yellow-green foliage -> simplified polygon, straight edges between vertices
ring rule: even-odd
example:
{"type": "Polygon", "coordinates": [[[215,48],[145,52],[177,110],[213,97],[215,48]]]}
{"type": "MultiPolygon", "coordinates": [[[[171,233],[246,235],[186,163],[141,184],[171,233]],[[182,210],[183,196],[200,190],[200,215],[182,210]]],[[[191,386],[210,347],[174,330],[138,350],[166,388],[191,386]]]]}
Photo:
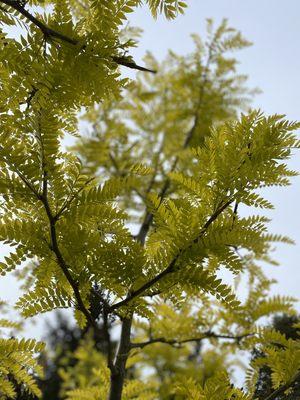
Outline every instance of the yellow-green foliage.
{"type": "Polygon", "coordinates": [[[109,379],[109,370],[106,368],[105,357],[95,349],[95,342],[88,336],[81,341],[80,345],[77,349],[74,354],[65,354],[65,362],[66,366],[59,371],[60,375],[64,382],[61,394],[62,398],[75,399],[85,398],[90,399],[105,398],[108,389],[109,379]],[[68,366],[68,357],[73,356],[77,362],[74,368],[68,366]],[[81,397],[81,392],[84,392],[83,397],[81,397]]]}
{"type": "Polygon", "coordinates": [[[285,384],[292,384],[294,381],[299,379],[299,368],[300,346],[299,340],[288,339],[282,334],[277,331],[269,329],[262,329],[257,338],[253,338],[249,341],[255,344],[262,355],[257,357],[252,361],[249,369],[247,372],[247,383],[249,391],[253,393],[255,389],[256,378],[260,368],[266,365],[271,371],[272,386],[276,389],[285,384]]]}
{"type": "Polygon", "coordinates": [[[227,373],[220,373],[213,378],[209,379],[204,386],[196,385],[192,380],[180,382],[176,391],[179,396],[178,399],[209,400],[218,400],[221,398],[225,400],[230,400],[234,399],[241,400],[251,400],[251,397],[246,395],[240,390],[233,387],[230,383],[226,374],[227,373]]]}
{"type": "MultiPolygon", "coordinates": [[[[269,254],[273,242],[292,242],[287,237],[268,233],[268,219],[262,215],[240,216],[238,205],[272,209],[272,204],[261,196],[260,188],[287,185],[295,174],[285,164],[299,144],[294,132],[300,127],[299,123],[287,121],[282,115],[265,116],[261,111],[248,111],[248,102],[253,92],[244,87],[245,77],[236,74],[236,60],[227,54],[250,44],[224,21],[216,30],[209,20],[207,42],[194,35],[195,51],[184,57],[171,53],[161,65],[149,54],[146,62],[157,74],[143,74],[130,84],[120,76],[119,64],[135,68],[135,63],[127,53],[134,44],[134,38],[122,42],[127,15],[143,2],[138,0],[52,1],[0,1],[0,91],[0,240],[10,247],[10,254],[0,262],[1,276],[21,268],[20,277],[25,278],[25,292],[15,304],[24,318],[61,308],[71,308],[81,329],[91,324],[97,330],[98,318],[103,320],[104,327],[118,319],[128,328],[133,318],[134,343],[130,344],[130,330],[122,340],[115,361],[110,353],[107,361],[94,350],[93,341],[83,343],[76,353],[76,368],[61,371],[65,382],[63,395],[70,399],[105,399],[109,385],[109,372],[123,378],[126,363],[155,368],[158,374],[164,364],[174,363],[174,375],[159,385],[157,374],[144,381],[142,374],[124,383],[123,399],[156,400],[158,392],[194,399],[248,399],[249,395],[231,386],[224,370],[231,371],[227,351],[235,352],[240,345],[248,351],[254,343],[261,346],[267,358],[263,362],[271,367],[274,388],[292,382],[299,366],[298,342],[289,342],[279,347],[273,345],[272,334],[257,329],[258,321],[277,312],[292,312],[293,299],[286,297],[265,298],[272,282],[263,275],[259,261],[271,261],[269,254]],[[205,337],[214,348],[205,353],[201,372],[196,378],[194,362],[184,365],[192,341],[201,342],[205,337]],[[233,288],[219,276],[224,268],[236,277],[248,275],[250,289],[247,298],[239,300],[233,288]],[[65,150],[61,143],[66,134],[78,135],[78,113],[81,109],[93,135],[78,140],[71,150],[65,150]],[[12,37],[6,30],[21,25],[22,34],[12,37]],[[99,314],[93,315],[91,300],[97,298],[99,314]],[[152,345],[162,349],[161,359],[149,349],[152,345]],[[175,362],[177,349],[169,346],[179,346],[179,365],[175,362]]],[[[34,356],[43,346],[35,341],[3,337],[0,341],[0,389],[2,397],[14,397],[13,380],[37,397],[40,393],[32,376],[40,371],[34,356]]],[[[145,1],[154,16],[163,12],[169,20],[183,11],[187,2],[174,0],[154,1],[145,1]]],[[[16,326],[3,319],[2,324],[8,328],[16,326]]],[[[258,359],[252,367],[254,373],[260,365],[258,359]]],[[[250,394],[255,381],[253,376],[249,385],[250,394]]]]}
{"type": "Polygon", "coordinates": [[[176,17],[178,13],[183,13],[185,8],[187,7],[187,1],[171,0],[146,0],[145,2],[148,4],[151,11],[154,17],[156,17],[158,12],[163,12],[168,19],[172,19],[176,17]]]}
{"type": "MultiPolygon", "coordinates": [[[[16,393],[15,384],[17,384],[26,392],[35,396],[40,396],[40,390],[35,381],[35,375],[39,375],[42,376],[42,370],[37,361],[37,355],[44,349],[44,344],[31,339],[17,339],[13,337],[5,338],[0,338],[0,397],[4,399],[7,398],[15,398],[16,393]]],[[[0,321],[1,337],[3,333],[6,336],[8,329],[20,329],[20,323],[14,322],[7,319],[1,319],[0,321]]]]}
{"type": "MultiPolygon", "coordinates": [[[[60,369],[60,375],[63,381],[61,397],[70,400],[77,400],[82,399],[89,400],[106,399],[109,386],[109,371],[106,365],[106,361],[104,356],[96,350],[94,342],[89,335],[81,341],[81,342],[74,354],[66,354],[64,361],[67,367],[60,369]],[[74,357],[76,361],[75,367],[68,366],[68,356],[74,357]]],[[[153,385],[149,384],[144,384],[136,380],[131,380],[126,384],[122,398],[126,400],[155,400],[155,394],[153,385]]]]}

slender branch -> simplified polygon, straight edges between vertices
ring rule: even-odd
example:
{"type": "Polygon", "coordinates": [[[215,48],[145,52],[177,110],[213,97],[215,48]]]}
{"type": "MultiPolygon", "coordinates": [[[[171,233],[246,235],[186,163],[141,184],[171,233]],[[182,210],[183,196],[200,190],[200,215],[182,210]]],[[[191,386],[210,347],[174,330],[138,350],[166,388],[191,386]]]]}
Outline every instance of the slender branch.
{"type": "MultiPolygon", "coordinates": [[[[146,237],[153,222],[153,220],[154,216],[152,212],[148,211],[147,211],[139,231],[136,237],[136,238],[140,243],[144,244],[146,239],[146,237]]],[[[159,194],[160,201],[161,203],[166,194],[170,186],[171,182],[169,178],[166,178],[164,185],[163,185],[159,194]]],[[[185,141],[183,148],[186,148],[192,137],[197,125],[198,118],[196,116],[193,126],[189,132],[187,133],[185,141]]],[[[175,169],[177,165],[179,160],[178,156],[176,156],[172,164],[169,172],[173,172],[175,169]]]]}
{"type": "Polygon", "coordinates": [[[239,204],[237,200],[235,203],[235,204],[233,212],[232,224],[231,229],[233,229],[237,216],[238,212],[238,208],[239,204]]]}
{"type": "Polygon", "coordinates": [[[243,339],[250,336],[252,336],[255,334],[251,333],[236,336],[232,335],[227,335],[217,334],[213,332],[209,331],[203,333],[200,337],[196,337],[180,340],[172,339],[174,340],[169,340],[163,337],[159,338],[155,338],[151,339],[148,341],[137,343],[131,343],[131,348],[143,348],[149,345],[156,343],[164,343],[172,346],[177,345],[181,346],[180,345],[191,342],[199,342],[205,339],[213,338],[220,339],[226,339],[233,340],[239,342],[243,339]]]}
{"type": "MultiPolygon", "coordinates": [[[[200,87],[199,96],[198,102],[193,124],[191,128],[187,133],[183,145],[183,149],[186,149],[189,145],[197,128],[200,116],[200,113],[202,109],[205,90],[208,80],[208,74],[209,68],[212,58],[212,54],[214,39],[213,39],[210,45],[206,64],[204,69],[204,73],[202,76],[202,83],[200,87]]],[[[143,222],[140,228],[139,232],[136,237],[138,241],[144,244],[146,237],[151,226],[153,222],[153,216],[154,218],[153,212],[147,211],[144,218],[143,222]]],[[[169,178],[167,178],[159,194],[161,201],[165,196],[170,186],[171,182],[169,178]]],[[[179,156],[176,156],[170,168],[170,172],[173,172],[176,168],[179,160],[179,156]]]]}
{"type": "Polygon", "coordinates": [[[125,175],[124,171],[121,171],[117,162],[116,159],[112,153],[113,152],[109,152],[109,158],[112,164],[115,169],[116,172],[119,176],[124,177],[126,174],[125,175]]]}
{"type": "Polygon", "coordinates": [[[43,189],[43,194],[41,200],[43,204],[49,221],[50,227],[51,249],[54,253],[56,257],[59,266],[64,274],[66,278],[73,290],[74,295],[76,299],[78,309],[84,314],[86,318],[90,325],[97,329],[99,329],[95,321],[84,304],[79,289],[78,283],[74,279],[71,274],[67,265],[59,248],[57,239],[56,224],[57,220],[52,214],[48,200],[47,193],[47,175],[45,174],[43,189]]]}
{"type": "MultiPolygon", "coordinates": [[[[7,156],[3,156],[2,154],[3,160],[8,164],[12,171],[14,171],[19,177],[26,186],[36,197],[36,198],[40,200],[41,195],[40,194],[36,188],[34,186],[19,169],[14,166],[13,162],[10,161],[7,156]]],[[[0,146],[0,151],[5,149],[3,147],[3,146],[0,146]]]]}
{"type": "Polygon", "coordinates": [[[150,193],[155,182],[155,178],[156,179],[159,167],[159,162],[161,153],[163,152],[164,142],[164,136],[163,138],[160,145],[158,150],[154,156],[154,164],[153,173],[149,183],[146,189],[146,194],[150,193]]]}
{"type": "Polygon", "coordinates": [[[46,166],[44,147],[43,141],[41,135],[41,127],[39,122],[38,137],[41,149],[42,188],[42,193],[39,198],[43,205],[49,222],[50,228],[51,249],[54,253],[58,264],[66,278],[73,290],[74,295],[76,299],[78,309],[84,314],[91,327],[92,325],[97,331],[98,327],[94,319],[88,310],[85,306],[81,296],[78,283],[73,278],[65,261],[61,252],[58,244],[56,228],[57,216],[53,216],[51,209],[48,198],[48,174],[46,166]]]}
{"type": "Polygon", "coordinates": [[[159,281],[167,275],[174,272],[176,263],[183,252],[189,250],[192,246],[192,245],[197,243],[205,233],[208,228],[227,207],[232,203],[234,199],[230,198],[224,203],[218,207],[218,208],[211,216],[204,225],[199,234],[187,248],[183,248],[179,250],[177,254],[170,263],[167,268],[157,275],[154,278],[147,282],[138,289],[132,292],[123,300],[115,304],[110,307],[110,311],[113,311],[127,304],[137,297],[144,293],[148,289],[149,289],[159,281]]]}
{"type": "Polygon", "coordinates": [[[84,304],[80,294],[77,282],[72,277],[59,249],[57,241],[55,224],[50,219],[50,232],[52,245],[52,249],[56,256],[57,261],[65,276],[72,288],[76,299],[78,308],[84,314],[88,321],[93,327],[97,329],[97,325],[94,320],[91,316],[84,304]]]}
{"type": "Polygon", "coordinates": [[[111,370],[112,374],[114,372],[114,368],[112,352],[111,339],[108,324],[108,313],[106,304],[103,304],[103,325],[105,337],[107,344],[107,367],[111,370]]]}
{"type": "Polygon", "coordinates": [[[95,179],[93,176],[92,178],[88,179],[81,188],[80,188],[74,193],[66,199],[60,210],[59,210],[55,216],[56,219],[60,219],[59,218],[64,212],[67,208],[67,207],[71,205],[71,204],[76,198],[86,187],[89,183],[95,179]]]}
{"type": "Polygon", "coordinates": [[[265,400],[276,400],[277,397],[282,394],[287,390],[293,386],[293,383],[294,385],[296,381],[300,380],[300,371],[298,371],[290,381],[285,384],[281,386],[270,394],[270,395],[265,398],[265,400]]]}
{"type": "Polygon", "coordinates": [[[15,168],[16,169],[13,169],[17,174],[19,177],[28,188],[29,189],[31,190],[38,199],[40,198],[40,194],[39,193],[26,177],[19,170],[15,168]]]}
{"type": "Polygon", "coordinates": [[[45,24],[38,19],[23,7],[18,1],[14,0],[1,0],[1,2],[9,6],[17,11],[24,16],[31,22],[41,30],[45,37],[50,37],[57,38],[63,41],[73,45],[78,45],[79,41],[75,39],[73,39],[65,35],[50,28],[45,24]]]}
{"type": "MultiPolygon", "coordinates": [[[[0,0],[0,2],[9,6],[24,16],[32,23],[39,28],[45,37],[46,38],[55,38],[72,45],[77,46],[80,42],[80,40],[72,38],[57,31],[49,27],[43,22],[37,18],[33,15],[27,10],[16,0],[0,0]]],[[[110,58],[116,63],[125,67],[146,72],[156,73],[157,71],[146,68],[138,65],[132,60],[130,58],[114,56],[110,58]]]]}
{"type": "Polygon", "coordinates": [[[193,126],[189,132],[188,133],[185,140],[184,147],[185,149],[189,144],[197,127],[200,115],[201,110],[203,105],[203,101],[205,90],[205,88],[208,82],[208,75],[209,69],[212,59],[213,47],[215,39],[215,37],[211,42],[209,46],[208,53],[208,55],[206,64],[204,68],[204,72],[202,76],[202,80],[203,82],[200,88],[198,104],[198,108],[196,113],[195,120],[193,126]]]}
{"type": "Polygon", "coordinates": [[[155,74],[158,72],[155,70],[150,69],[137,65],[133,60],[121,57],[115,56],[113,56],[112,59],[115,62],[119,65],[121,65],[131,69],[133,69],[145,72],[149,72],[155,74]]]}

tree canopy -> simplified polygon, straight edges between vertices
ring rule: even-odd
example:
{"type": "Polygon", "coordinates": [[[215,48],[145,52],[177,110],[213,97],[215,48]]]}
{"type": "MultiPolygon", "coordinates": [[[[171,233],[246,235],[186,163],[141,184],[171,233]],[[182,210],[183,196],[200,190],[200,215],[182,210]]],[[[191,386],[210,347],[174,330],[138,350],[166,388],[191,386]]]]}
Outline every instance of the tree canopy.
{"type": "MultiPolygon", "coordinates": [[[[1,180],[0,240],[11,249],[0,265],[1,275],[16,271],[23,282],[23,292],[15,305],[23,320],[56,309],[72,309],[79,328],[88,332],[73,356],[79,361],[64,374],[64,399],[149,400],[153,399],[248,400],[257,398],[257,381],[263,365],[267,367],[273,384],[266,400],[274,400],[287,391],[292,392],[299,379],[300,350],[298,337],[290,337],[263,324],[264,318],[277,313],[295,314],[294,299],[287,296],[270,296],[272,281],[262,270],[261,262],[275,263],[270,253],[274,242],[292,243],[291,239],[268,231],[268,220],[262,212],[274,206],[261,195],[261,188],[288,185],[296,172],[289,169],[286,162],[300,145],[295,132],[300,126],[299,122],[287,121],[282,114],[267,116],[260,110],[250,110],[249,103],[254,92],[246,87],[246,78],[237,72],[237,62],[232,53],[251,44],[224,20],[217,28],[209,19],[206,39],[194,36],[195,50],[183,57],[171,51],[163,64],[148,54],[145,66],[137,65],[130,55],[130,48],[136,44],[135,31],[125,26],[127,15],[143,2],[137,0],[43,1],[0,0],[1,41],[0,152],[1,180]],[[254,346],[258,351],[248,367],[246,388],[237,388],[232,381],[232,355],[252,350],[254,346]],[[119,65],[141,71],[134,80],[123,79],[119,65]],[[81,136],[78,127],[79,118],[85,119],[90,135],[81,136]],[[62,140],[69,134],[78,137],[72,148],[66,149],[62,140]],[[105,352],[97,350],[97,334],[105,341],[105,352]],[[240,299],[237,290],[240,280],[248,286],[240,299]],[[236,289],[225,280],[223,270],[234,278],[236,289]],[[199,361],[199,349],[204,342],[205,346],[199,361]],[[113,333],[119,333],[116,348],[113,333]],[[240,211],[247,208],[249,217],[240,211]]],[[[2,335],[0,339],[0,392],[2,398],[16,398],[18,387],[33,396],[42,396],[35,378],[44,374],[36,356],[45,348],[43,343],[21,338],[20,323],[3,318],[0,322],[2,335]]],[[[185,2],[173,0],[147,0],[147,5],[155,18],[162,12],[169,19],[184,11],[185,2]]]]}

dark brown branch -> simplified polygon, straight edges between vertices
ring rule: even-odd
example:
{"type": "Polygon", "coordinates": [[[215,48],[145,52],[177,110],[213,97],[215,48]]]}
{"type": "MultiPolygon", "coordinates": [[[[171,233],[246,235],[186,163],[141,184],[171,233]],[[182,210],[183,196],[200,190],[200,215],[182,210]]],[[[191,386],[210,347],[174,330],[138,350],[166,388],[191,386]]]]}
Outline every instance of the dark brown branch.
{"type": "MultiPolygon", "coordinates": [[[[202,109],[205,90],[208,80],[208,72],[209,68],[212,58],[212,52],[214,40],[213,39],[209,47],[209,51],[206,64],[204,69],[204,73],[202,77],[202,82],[199,93],[199,97],[197,105],[197,109],[195,115],[193,124],[191,128],[187,133],[183,145],[183,149],[186,149],[189,145],[197,128],[199,120],[201,109],[202,109]]],[[[144,244],[146,237],[151,226],[153,222],[153,212],[147,211],[144,218],[143,222],[140,228],[139,232],[136,237],[140,243],[144,244]]],[[[167,178],[159,194],[161,201],[164,197],[170,186],[171,182],[169,178],[167,178]]],[[[178,156],[176,156],[170,168],[170,172],[173,172],[176,168],[179,160],[178,156]]]]}
{"type": "Polygon", "coordinates": [[[54,252],[58,264],[66,278],[73,290],[77,305],[78,309],[83,313],[86,318],[88,323],[97,331],[98,327],[94,319],[88,310],[85,306],[81,296],[78,283],[74,280],[64,259],[59,247],[57,238],[56,225],[58,218],[52,213],[48,198],[48,173],[46,167],[46,162],[45,157],[44,146],[42,138],[40,133],[42,129],[39,122],[39,129],[37,138],[38,138],[41,149],[41,153],[42,187],[42,193],[39,197],[39,199],[42,203],[49,221],[50,229],[51,250],[54,252]]]}
{"type": "MultiPolygon", "coordinates": [[[[38,19],[22,6],[18,1],[14,0],[0,0],[0,2],[9,6],[24,16],[32,23],[39,28],[45,37],[46,38],[55,38],[67,43],[75,46],[79,44],[80,40],[72,38],[57,31],[49,27],[43,22],[38,19]]],[[[157,71],[152,70],[138,65],[132,60],[128,58],[124,57],[113,56],[112,60],[119,65],[121,65],[129,68],[146,72],[156,73],[157,71]]]]}
{"type": "Polygon", "coordinates": [[[38,19],[34,16],[21,5],[18,1],[14,0],[1,0],[1,2],[9,6],[17,11],[24,16],[31,22],[40,29],[46,38],[51,37],[56,38],[73,45],[78,45],[79,41],[71,38],[52,29],[38,19]]]}
{"type": "Polygon", "coordinates": [[[76,300],[78,309],[84,314],[89,324],[98,330],[98,327],[96,323],[85,306],[81,297],[78,285],[76,281],[73,278],[69,271],[68,267],[65,262],[58,246],[56,232],[55,222],[50,218],[50,229],[51,243],[52,249],[56,256],[57,261],[66,278],[73,290],[76,300]]]}
{"type": "Polygon", "coordinates": [[[73,278],[65,261],[59,248],[57,239],[56,224],[57,220],[52,214],[48,200],[47,191],[47,176],[45,172],[44,177],[43,190],[43,194],[41,200],[43,204],[49,221],[50,227],[51,249],[54,253],[58,264],[66,278],[73,290],[77,305],[78,309],[86,316],[87,322],[97,330],[98,327],[95,321],[84,304],[83,300],[82,300],[78,284],[73,278]]]}
{"type": "Polygon", "coordinates": [[[173,346],[179,346],[186,343],[195,342],[199,342],[205,339],[213,338],[220,339],[225,339],[237,341],[238,343],[245,338],[254,335],[253,333],[245,334],[236,336],[232,335],[227,335],[217,334],[213,332],[209,331],[205,332],[200,336],[181,340],[170,340],[163,338],[164,337],[151,339],[148,341],[137,343],[131,343],[131,348],[143,348],[149,345],[156,343],[164,343],[173,346]]]}
{"type": "Polygon", "coordinates": [[[110,382],[110,388],[108,396],[108,400],[121,400],[124,383],[126,372],[126,362],[131,348],[130,343],[130,337],[132,322],[132,315],[122,320],[122,324],[121,333],[119,347],[117,353],[111,372],[110,382]]]}
{"type": "Polygon", "coordinates": [[[237,216],[239,203],[238,204],[238,200],[237,202],[236,200],[233,212],[232,224],[231,229],[233,229],[237,216]]]}
{"type": "Polygon", "coordinates": [[[149,72],[155,74],[158,72],[155,70],[149,69],[138,65],[132,60],[128,58],[128,59],[124,57],[119,57],[115,56],[111,59],[119,65],[121,65],[131,69],[133,69],[145,72],[149,72]]]}
{"type": "Polygon", "coordinates": [[[295,383],[296,381],[300,380],[300,371],[298,371],[290,381],[285,384],[281,386],[270,394],[269,396],[264,399],[267,400],[276,400],[277,397],[282,394],[287,390],[291,388],[295,383]]]}
{"type": "Polygon", "coordinates": [[[20,103],[20,105],[22,104],[26,104],[26,110],[27,112],[35,95],[38,91],[38,89],[37,88],[33,86],[32,90],[29,93],[28,97],[24,103],[20,103]]]}
{"type": "MultiPolygon", "coordinates": [[[[146,239],[146,237],[153,222],[153,218],[154,216],[152,212],[148,211],[147,211],[144,218],[143,222],[137,235],[136,238],[140,243],[144,244],[146,239]]],[[[191,139],[196,128],[198,118],[196,116],[193,126],[189,132],[187,133],[185,141],[183,148],[185,149],[188,145],[191,139]]],[[[166,194],[170,186],[171,182],[169,178],[166,178],[165,182],[159,194],[159,197],[162,201],[166,194]]],[[[179,160],[178,155],[174,160],[171,167],[169,172],[173,172],[175,169],[177,165],[179,160]]]]}
{"type": "Polygon", "coordinates": [[[113,374],[114,370],[113,360],[112,351],[111,340],[108,323],[108,313],[106,304],[107,303],[103,304],[103,324],[105,339],[107,343],[107,366],[111,371],[113,374]]]}
{"type": "Polygon", "coordinates": [[[183,252],[189,250],[194,243],[195,245],[198,241],[204,234],[208,228],[227,207],[232,203],[234,199],[230,197],[230,199],[218,207],[218,208],[211,216],[204,225],[199,234],[187,248],[183,248],[179,250],[177,254],[170,263],[167,268],[157,275],[154,278],[147,282],[138,289],[132,292],[123,300],[115,304],[110,307],[110,311],[113,311],[127,304],[137,297],[144,293],[144,292],[152,287],[163,278],[170,273],[174,272],[176,263],[183,252]]]}
{"type": "Polygon", "coordinates": [[[29,189],[30,189],[39,200],[40,196],[40,195],[33,185],[30,182],[18,169],[14,168],[13,171],[16,172],[19,177],[28,188],[29,189]]]}

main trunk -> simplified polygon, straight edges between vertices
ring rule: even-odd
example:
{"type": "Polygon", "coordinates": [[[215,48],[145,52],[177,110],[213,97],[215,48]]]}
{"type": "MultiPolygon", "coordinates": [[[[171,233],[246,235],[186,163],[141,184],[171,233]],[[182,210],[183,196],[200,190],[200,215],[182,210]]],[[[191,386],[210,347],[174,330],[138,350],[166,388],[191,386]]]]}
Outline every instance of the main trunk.
{"type": "Polygon", "coordinates": [[[110,389],[109,393],[108,400],[121,400],[122,396],[122,392],[124,383],[125,376],[122,374],[113,374],[111,375],[110,384],[110,389]]]}
{"type": "Polygon", "coordinates": [[[122,325],[120,341],[119,346],[114,363],[114,369],[111,374],[110,385],[110,389],[108,397],[108,400],[122,400],[122,394],[126,372],[126,362],[129,354],[130,348],[130,337],[132,321],[132,318],[127,318],[122,321],[122,325]]]}

